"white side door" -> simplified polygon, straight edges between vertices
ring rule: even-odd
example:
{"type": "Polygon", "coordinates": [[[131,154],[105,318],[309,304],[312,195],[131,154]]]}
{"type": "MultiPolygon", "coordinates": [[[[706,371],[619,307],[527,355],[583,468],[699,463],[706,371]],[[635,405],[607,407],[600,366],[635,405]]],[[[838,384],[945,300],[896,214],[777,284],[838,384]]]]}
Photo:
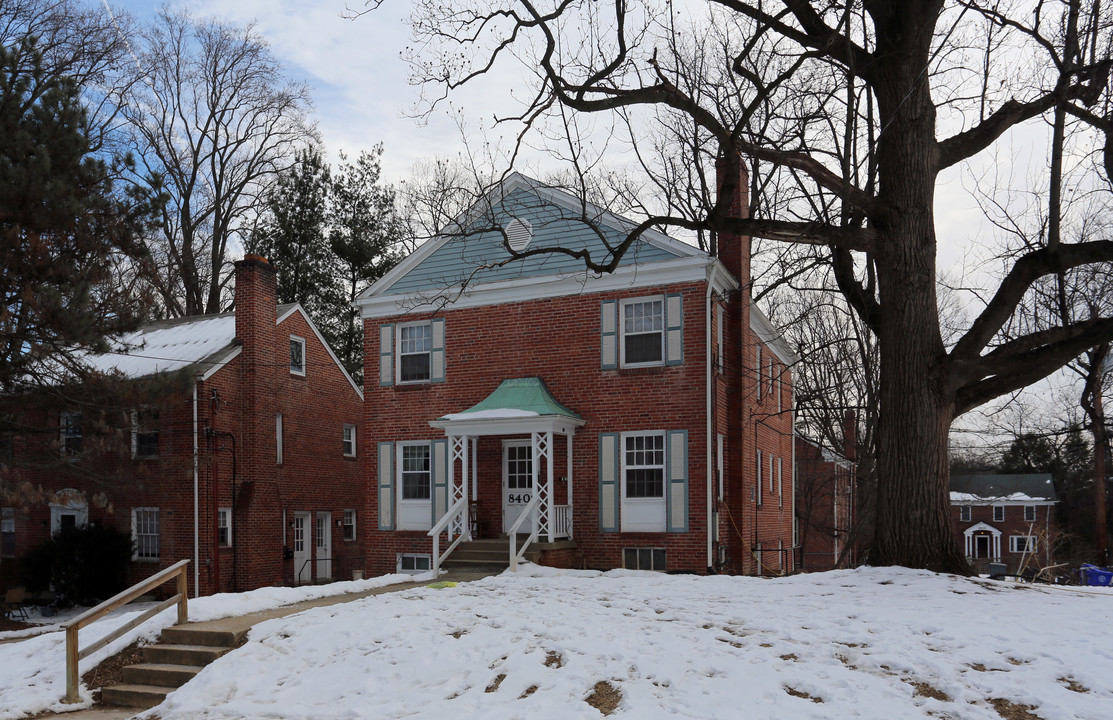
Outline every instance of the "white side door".
{"type": "Polygon", "coordinates": [[[317,512],[316,519],[315,546],[316,565],[316,576],[318,580],[332,578],[331,518],[331,512],[317,512]]]}
{"type": "Polygon", "coordinates": [[[312,569],[309,562],[311,557],[309,540],[310,513],[304,512],[295,512],[293,520],[293,544],[294,562],[295,584],[304,584],[312,581],[312,569]]]}
{"type": "MultiPolygon", "coordinates": [[[[525,505],[534,498],[533,476],[532,443],[528,440],[509,440],[503,442],[503,479],[502,483],[503,513],[502,533],[507,533],[522,514],[525,505]]],[[[519,533],[532,533],[537,513],[535,509],[532,517],[523,522],[519,529],[519,533]]]]}

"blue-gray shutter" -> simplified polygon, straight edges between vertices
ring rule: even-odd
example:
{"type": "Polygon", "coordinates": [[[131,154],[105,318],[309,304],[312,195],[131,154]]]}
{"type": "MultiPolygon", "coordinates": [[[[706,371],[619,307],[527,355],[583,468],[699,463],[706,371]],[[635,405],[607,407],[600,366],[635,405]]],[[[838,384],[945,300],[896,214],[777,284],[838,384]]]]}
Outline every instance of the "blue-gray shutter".
{"type": "Polygon", "coordinates": [[[431,321],[432,339],[432,344],[430,360],[430,382],[444,382],[446,373],[445,340],[445,322],[443,318],[436,318],[431,321]]]}
{"type": "Polygon", "coordinates": [[[666,365],[678,365],[683,363],[683,315],[682,296],[678,294],[667,294],[665,298],[664,306],[665,310],[665,355],[666,365]]]}
{"type": "Polygon", "coordinates": [[[616,433],[600,433],[599,438],[599,497],[600,529],[604,532],[619,532],[620,482],[620,436],[616,433]]]}
{"type": "Polygon", "coordinates": [[[618,303],[614,300],[606,300],[601,303],[601,368],[605,370],[617,369],[619,356],[618,341],[618,303]]]}
{"type": "Polygon", "coordinates": [[[666,432],[667,508],[667,532],[688,532],[688,459],[687,455],[688,435],[686,429],[666,432]]]}
{"type": "Polygon", "coordinates": [[[448,509],[447,459],[448,448],[447,439],[433,440],[431,444],[432,508],[432,524],[436,524],[443,516],[448,509]]]}
{"type": "Polygon", "coordinates": [[[394,326],[391,324],[385,324],[380,326],[380,386],[390,386],[394,384],[393,356],[394,344],[393,340],[394,336],[394,326]]]}
{"type": "Polygon", "coordinates": [[[379,442],[378,447],[378,530],[394,530],[394,487],[395,475],[393,457],[394,444],[389,442],[379,442]]]}

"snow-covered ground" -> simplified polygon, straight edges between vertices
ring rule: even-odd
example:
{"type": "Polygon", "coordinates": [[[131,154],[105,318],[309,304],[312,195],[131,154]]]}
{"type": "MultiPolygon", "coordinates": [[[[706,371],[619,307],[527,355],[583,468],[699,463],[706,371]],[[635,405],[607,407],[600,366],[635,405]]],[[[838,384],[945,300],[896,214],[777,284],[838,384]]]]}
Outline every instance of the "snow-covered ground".
{"type": "MultiPolygon", "coordinates": [[[[256,625],[245,646],[213,663],[151,713],[165,720],[204,718],[526,718],[533,720],[601,717],[587,700],[603,681],[619,696],[613,715],[634,718],[826,719],[833,718],[940,718],[997,720],[1020,705],[1041,720],[1113,718],[1113,590],[1027,586],[888,568],[835,572],[769,580],[733,577],[665,576],[651,573],[562,571],[526,566],[525,571],[439,589],[425,587],[319,608],[256,625]]],[[[11,702],[12,646],[0,645],[0,715],[18,716],[20,709],[11,702]]],[[[25,652],[26,662],[37,663],[35,652],[25,652]]]]}
{"type": "Polygon", "coordinates": [[[603,680],[622,696],[613,715],[634,718],[884,718],[1001,718],[993,702],[1031,706],[1033,715],[1044,720],[1113,718],[1113,592],[1095,589],[1036,588],[897,569],[866,569],[776,579],[676,576],[618,571],[603,574],[528,567],[527,571],[441,589],[421,588],[313,610],[256,626],[247,645],[213,664],[153,712],[161,718],[528,718],[532,720],[601,717],[586,700],[603,680]]]}
{"type": "MultiPolygon", "coordinates": [[[[84,703],[72,705],[60,703],[65,693],[65,635],[62,626],[87,608],[77,608],[49,619],[53,623],[50,627],[0,633],[0,641],[15,639],[20,641],[0,644],[0,719],[17,718],[45,711],[60,712],[88,707],[91,703],[90,693],[83,690],[84,703]]],[[[320,597],[361,591],[422,578],[406,575],[390,575],[366,580],[293,588],[265,588],[251,592],[221,594],[188,601],[190,621],[205,621],[266,610],[320,597]]],[[[163,628],[176,622],[176,609],[170,608],[81,662],[79,666],[82,675],[100,662],[138,640],[146,642],[154,641],[163,628]]],[[[153,603],[128,605],[80,631],[80,644],[84,648],[153,607],[153,603]]]]}

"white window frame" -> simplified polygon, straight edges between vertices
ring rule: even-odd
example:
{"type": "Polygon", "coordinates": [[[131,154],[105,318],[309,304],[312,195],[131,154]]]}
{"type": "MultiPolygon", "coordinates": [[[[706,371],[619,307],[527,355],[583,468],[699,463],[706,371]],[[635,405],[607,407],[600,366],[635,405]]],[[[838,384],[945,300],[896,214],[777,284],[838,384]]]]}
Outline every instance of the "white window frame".
{"type": "Polygon", "coordinates": [[[1024,522],[1036,522],[1037,513],[1035,505],[1024,505],[1024,522]]]}
{"type": "MultiPolygon", "coordinates": [[[[140,419],[143,413],[148,412],[153,412],[157,415],[158,409],[144,406],[136,410],[131,410],[131,437],[132,459],[158,459],[161,449],[158,445],[159,437],[159,430],[157,426],[153,432],[156,439],[156,448],[154,454],[139,454],[140,419]]],[[[153,434],[149,431],[142,434],[153,434]]]]}
{"type": "Polygon", "coordinates": [[[133,560],[144,562],[158,562],[161,558],[160,536],[161,528],[159,507],[137,507],[132,509],[132,536],[134,544],[133,555],[133,560]],[[153,554],[149,544],[144,543],[144,539],[153,539],[153,554]]]}
{"type": "Polygon", "coordinates": [[[959,518],[960,522],[970,522],[972,517],[972,510],[971,506],[965,505],[967,506],[959,506],[960,514],[959,518]]]}
{"type": "Polygon", "coordinates": [[[75,411],[62,411],[59,416],[61,451],[62,457],[75,459],[81,454],[83,447],[83,413],[75,411]],[[76,439],[76,449],[70,450],[69,439],[76,439]],[[71,418],[76,418],[76,422],[71,422],[71,418]]]}
{"type": "Polygon", "coordinates": [[[344,457],[356,457],[357,452],[356,437],[356,425],[345,423],[343,427],[343,439],[342,441],[344,457]]]}
{"type": "Polygon", "coordinates": [[[345,509],[343,512],[343,541],[353,541],[357,539],[357,514],[355,509],[345,509]]]}
{"type": "Polygon", "coordinates": [[[424,384],[432,382],[433,369],[434,330],[432,319],[398,324],[395,330],[395,382],[399,384],[424,384]],[[428,349],[420,352],[403,352],[403,340],[404,330],[416,327],[424,327],[428,329],[428,349]],[[424,355],[428,357],[427,373],[424,378],[404,380],[402,378],[403,357],[412,355],[424,355]]]}
{"type": "Polygon", "coordinates": [[[622,509],[620,518],[622,532],[665,532],[667,528],[667,519],[666,494],[668,482],[668,451],[666,433],[662,431],[634,431],[621,434],[620,453],[620,473],[622,509]],[[661,496],[645,496],[629,497],[628,492],[628,472],[635,470],[654,470],[659,468],[661,475],[661,496]],[[660,453],[660,463],[644,464],[635,464],[628,462],[628,452],[639,453],[660,453]],[[627,442],[637,438],[653,438],[660,443],[659,449],[654,447],[640,450],[628,450],[627,442]]]}
{"type": "Polygon", "coordinates": [[[282,413],[276,413],[275,427],[276,437],[276,465],[282,465],[284,460],[283,456],[284,452],[283,444],[284,428],[284,419],[282,413]]]}
{"type": "Polygon", "coordinates": [[[717,498],[722,501],[725,496],[725,469],[724,465],[725,459],[725,435],[718,434],[716,440],[716,457],[717,479],[717,498]]]}
{"type": "Polygon", "coordinates": [[[13,557],[15,552],[15,511],[14,507],[5,507],[0,510],[0,555],[7,557],[13,557]],[[9,552],[8,544],[11,547],[9,552]]]}
{"type": "Polygon", "coordinates": [[[217,509],[217,546],[223,548],[232,547],[232,509],[229,507],[222,507],[217,509]],[[224,532],[224,537],[222,540],[220,536],[222,529],[224,532]]]}
{"type": "Polygon", "coordinates": [[[662,295],[623,299],[619,304],[618,332],[620,367],[626,368],[659,367],[666,365],[666,349],[665,345],[666,335],[666,298],[662,295]],[[626,341],[627,335],[649,335],[655,332],[659,334],[660,342],[660,360],[636,362],[628,362],[626,358],[626,341]],[[655,330],[632,332],[628,333],[626,329],[626,307],[643,304],[657,303],[660,308],[660,330],[655,330]]]}
{"type": "Polygon", "coordinates": [[[1005,505],[993,505],[993,522],[1004,522],[1005,516],[1005,505]]]}
{"type": "Polygon", "coordinates": [[[432,558],[431,554],[413,553],[399,553],[396,558],[396,569],[398,573],[417,575],[432,571],[432,558]],[[417,568],[418,561],[424,561],[427,565],[426,569],[417,568]],[[411,560],[415,567],[407,569],[402,566],[411,560]]]}
{"type": "Polygon", "coordinates": [[[667,572],[667,549],[656,547],[624,547],[622,556],[624,569],[660,572],[667,572]],[[627,561],[628,553],[634,553],[635,562],[633,568],[627,561]],[[649,568],[644,566],[644,559],[648,559],[649,568]],[[660,559],[661,566],[657,567],[657,559],[660,559]]]}
{"type": "Polygon", "coordinates": [[[783,492],[783,479],[782,475],[783,471],[783,459],[778,456],[777,462],[776,482],[779,507],[783,507],[784,503],[783,492]]]}
{"type": "Polygon", "coordinates": [[[307,347],[305,338],[298,336],[290,335],[291,350],[290,363],[290,374],[305,377],[307,369],[307,347]],[[296,344],[300,345],[301,363],[300,368],[294,365],[293,354],[293,346],[296,344]]]}
{"type": "Polygon", "coordinates": [[[759,342],[756,347],[756,384],[757,400],[761,401],[763,393],[763,377],[762,354],[762,347],[759,342]]]}
{"type": "Polygon", "coordinates": [[[1022,543],[1026,540],[1028,545],[1027,552],[1030,554],[1036,553],[1038,545],[1037,536],[1033,535],[1011,535],[1009,538],[1009,552],[1017,554],[1021,554],[1026,551],[1022,543]]]}
{"type": "Polygon", "coordinates": [[[771,452],[768,455],[769,466],[768,481],[769,486],[768,491],[770,495],[773,495],[775,491],[775,457],[771,452]]]}
{"type": "Polygon", "coordinates": [[[429,441],[402,441],[397,444],[396,455],[396,530],[428,530],[432,525],[431,518],[434,489],[433,484],[434,466],[433,443],[429,441]],[[426,450],[428,461],[427,478],[428,498],[406,498],[405,474],[410,471],[405,471],[405,449],[413,447],[422,447],[426,450]]]}

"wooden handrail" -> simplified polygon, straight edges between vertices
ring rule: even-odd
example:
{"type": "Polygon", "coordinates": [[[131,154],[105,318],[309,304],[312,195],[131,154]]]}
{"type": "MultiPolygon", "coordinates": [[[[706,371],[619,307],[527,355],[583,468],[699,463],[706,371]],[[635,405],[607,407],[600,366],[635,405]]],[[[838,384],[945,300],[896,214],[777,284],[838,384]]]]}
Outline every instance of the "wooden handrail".
{"type": "Polygon", "coordinates": [[[469,506],[461,496],[448,510],[426,535],[433,537],[432,570],[435,576],[439,575],[441,561],[450,555],[470,533],[466,520],[462,516],[469,506]],[[462,527],[462,532],[448,547],[442,555],[439,551],[440,541],[440,534],[447,529],[451,540],[452,531],[449,524],[459,516],[462,527]]]}
{"type": "Polygon", "coordinates": [[[186,566],[191,561],[184,559],[79,615],[65,625],[66,639],[66,695],[62,702],[75,703],[82,701],[78,690],[79,679],[78,664],[83,659],[169,607],[177,604],[177,625],[188,622],[188,597],[186,566]],[[177,576],[177,594],[100,639],[83,650],[79,650],[78,635],[79,630],[107,614],[177,576]]]}
{"type": "Polygon", "coordinates": [[[524,507],[519,516],[508,532],[510,543],[510,570],[517,573],[518,561],[523,557],[528,546],[538,538],[538,529],[535,523],[531,533],[522,546],[520,551],[517,547],[517,533],[523,523],[540,504],[540,493],[535,493],[532,499],[524,507]]]}

